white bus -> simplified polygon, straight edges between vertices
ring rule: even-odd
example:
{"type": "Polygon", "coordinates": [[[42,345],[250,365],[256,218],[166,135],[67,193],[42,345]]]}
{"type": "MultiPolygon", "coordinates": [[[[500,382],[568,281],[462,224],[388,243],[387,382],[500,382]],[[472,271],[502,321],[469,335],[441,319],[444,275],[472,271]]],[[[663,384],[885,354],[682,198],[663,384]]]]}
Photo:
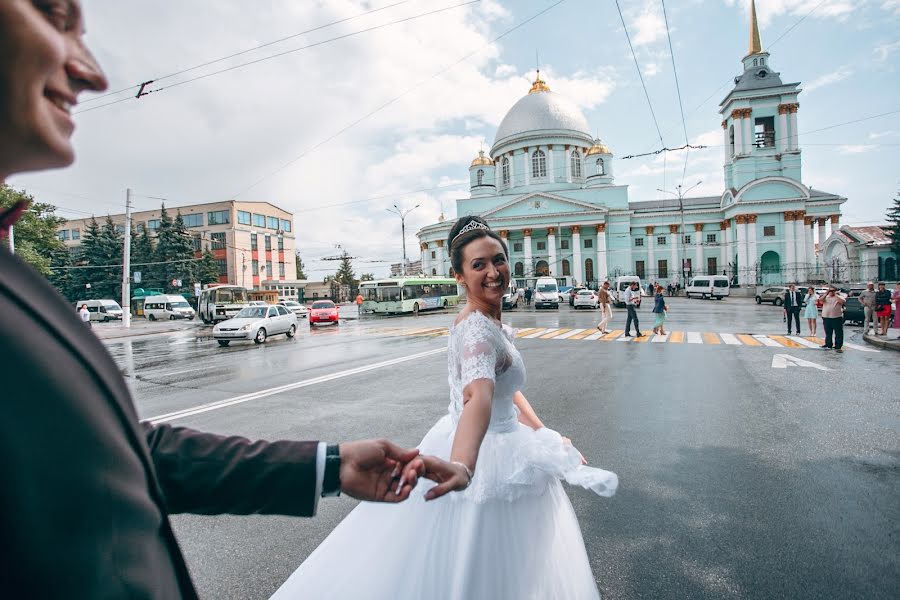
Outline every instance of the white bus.
{"type": "Polygon", "coordinates": [[[210,284],[200,292],[197,313],[205,324],[215,323],[231,318],[249,303],[248,290],[241,286],[221,284],[210,284]]]}
{"type": "Polygon", "coordinates": [[[410,313],[417,314],[421,310],[444,308],[456,305],[459,301],[459,292],[456,280],[451,278],[419,277],[409,277],[360,282],[359,292],[363,298],[362,311],[385,314],[410,313]]]}

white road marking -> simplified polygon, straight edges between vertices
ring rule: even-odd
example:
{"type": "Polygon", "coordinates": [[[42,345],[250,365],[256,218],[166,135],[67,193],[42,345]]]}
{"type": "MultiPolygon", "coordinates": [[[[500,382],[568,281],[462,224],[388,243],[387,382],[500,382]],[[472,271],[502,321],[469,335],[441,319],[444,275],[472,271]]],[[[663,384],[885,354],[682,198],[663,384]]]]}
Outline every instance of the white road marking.
{"type": "Polygon", "coordinates": [[[550,333],[558,330],[560,328],[551,328],[547,329],[545,328],[522,337],[525,339],[531,339],[536,338],[547,333],[550,333]]]}
{"type": "Polygon", "coordinates": [[[145,419],[153,423],[161,423],[220,409],[300,388],[327,382],[346,377],[410,361],[445,352],[448,348],[440,348],[351,369],[259,391],[205,404],[190,408],[145,419]]]}
{"type": "Polygon", "coordinates": [[[669,334],[664,334],[666,335],[656,335],[651,339],[651,343],[663,343],[668,341],[669,334]]]}
{"type": "Polygon", "coordinates": [[[734,334],[728,333],[720,333],[718,334],[722,339],[726,345],[743,345],[740,341],[734,334]]]}
{"type": "Polygon", "coordinates": [[[583,340],[592,341],[596,340],[608,334],[597,331],[589,336],[582,338],[583,340]]]}
{"type": "Polygon", "coordinates": [[[149,377],[154,378],[165,377],[197,371],[203,370],[207,367],[202,367],[198,368],[194,368],[175,371],[156,373],[152,372],[143,372],[139,374],[143,377],[149,377]]]}
{"type": "Polygon", "coordinates": [[[623,333],[623,335],[615,339],[615,341],[620,342],[631,342],[634,338],[630,336],[625,336],[623,333]]]}
{"type": "Polygon", "coordinates": [[[559,340],[566,339],[572,336],[585,331],[585,328],[579,329],[574,329],[561,335],[555,337],[552,339],[559,340]]]}
{"type": "Polygon", "coordinates": [[[788,336],[788,340],[789,339],[797,343],[809,348],[819,348],[820,344],[811,341],[799,336],[788,336]]]}
{"type": "Polygon", "coordinates": [[[753,335],[753,337],[759,341],[764,345],[768,347],[773,347],[782,348],[783,346],[774,340],[770,339],[765,335],[753,335]]]}
{"type": "Polygon", "coordinates": [[[881,352],[878,350],[864,346],[848,342],[844,342],[843,345],[852,349],[861,351],[866,352],[881,352]]]}
{"type": "Polygon", "coordinates": [[[830,369],[822,365],[785,354],[775,354],[773,357],[771,367],[776,368],[785,369],[789,366],[793,366],[819,369],[817,370],[829,371],[830,369]]]}
{"type": "Polygon", "coordinates": [[[687,342],[693,344],[703,344],[702,338],[700,332],[687,332],[687,342]]]}

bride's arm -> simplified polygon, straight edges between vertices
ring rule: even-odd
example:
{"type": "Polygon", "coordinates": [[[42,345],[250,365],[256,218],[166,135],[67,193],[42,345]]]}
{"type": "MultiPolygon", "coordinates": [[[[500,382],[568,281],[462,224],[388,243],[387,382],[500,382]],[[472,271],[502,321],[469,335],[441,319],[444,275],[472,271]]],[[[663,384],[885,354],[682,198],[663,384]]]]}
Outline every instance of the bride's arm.
{"type": "Polygon", "coordinates": [[[542,428],[544,425],[537,415],[532,407],[521,391],[517,391],[513,397],[513,402],[519,410],[519,422],[535,430],[542,428]]]}

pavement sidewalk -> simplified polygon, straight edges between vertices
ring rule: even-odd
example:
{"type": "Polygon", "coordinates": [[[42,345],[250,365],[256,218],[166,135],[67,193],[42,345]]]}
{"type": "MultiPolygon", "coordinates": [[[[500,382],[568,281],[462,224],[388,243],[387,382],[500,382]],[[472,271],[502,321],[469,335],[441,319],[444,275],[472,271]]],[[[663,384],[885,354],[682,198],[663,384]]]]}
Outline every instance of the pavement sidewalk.
{"type": "Polygon", "coordinates": [[[877,336],[869,334],[864,334],[863,339],[868,343],[882,348],[896,351],[900,351],[900,339],[897,338],[898,333],[898,329],[888,329],[888,336],[877,336]]]}
{"type": "MultiPolygon", "coordinates": [[[[132,327],[127,329],[118,324],[113,324],[109,326],[102,326],[94,325],[91,330],[102,340],[118,339],[132,337],[162,334],[191,330],[195,327],[186,327],[176,322],[170,323],[155,323],[152,327],[147,324],[140,322],[136,324],[133,320],[132,327]]],[[[196,327],[200,326],[198,323],[196,327]]]]}

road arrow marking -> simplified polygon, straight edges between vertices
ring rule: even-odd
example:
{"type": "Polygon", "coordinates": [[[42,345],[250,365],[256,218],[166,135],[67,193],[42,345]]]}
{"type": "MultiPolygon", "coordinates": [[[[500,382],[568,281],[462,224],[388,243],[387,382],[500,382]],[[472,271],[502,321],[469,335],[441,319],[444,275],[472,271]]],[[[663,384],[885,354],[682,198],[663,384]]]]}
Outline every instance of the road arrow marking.
{"type": "Polygon", "coordinates": [[[771,367],[776,368],[785,369],[789,366],[793,366],[819,369],[817,370],[829,371],[830,369],[822,365],[785,354],[775,354],[773,357],[771,367]]]}

